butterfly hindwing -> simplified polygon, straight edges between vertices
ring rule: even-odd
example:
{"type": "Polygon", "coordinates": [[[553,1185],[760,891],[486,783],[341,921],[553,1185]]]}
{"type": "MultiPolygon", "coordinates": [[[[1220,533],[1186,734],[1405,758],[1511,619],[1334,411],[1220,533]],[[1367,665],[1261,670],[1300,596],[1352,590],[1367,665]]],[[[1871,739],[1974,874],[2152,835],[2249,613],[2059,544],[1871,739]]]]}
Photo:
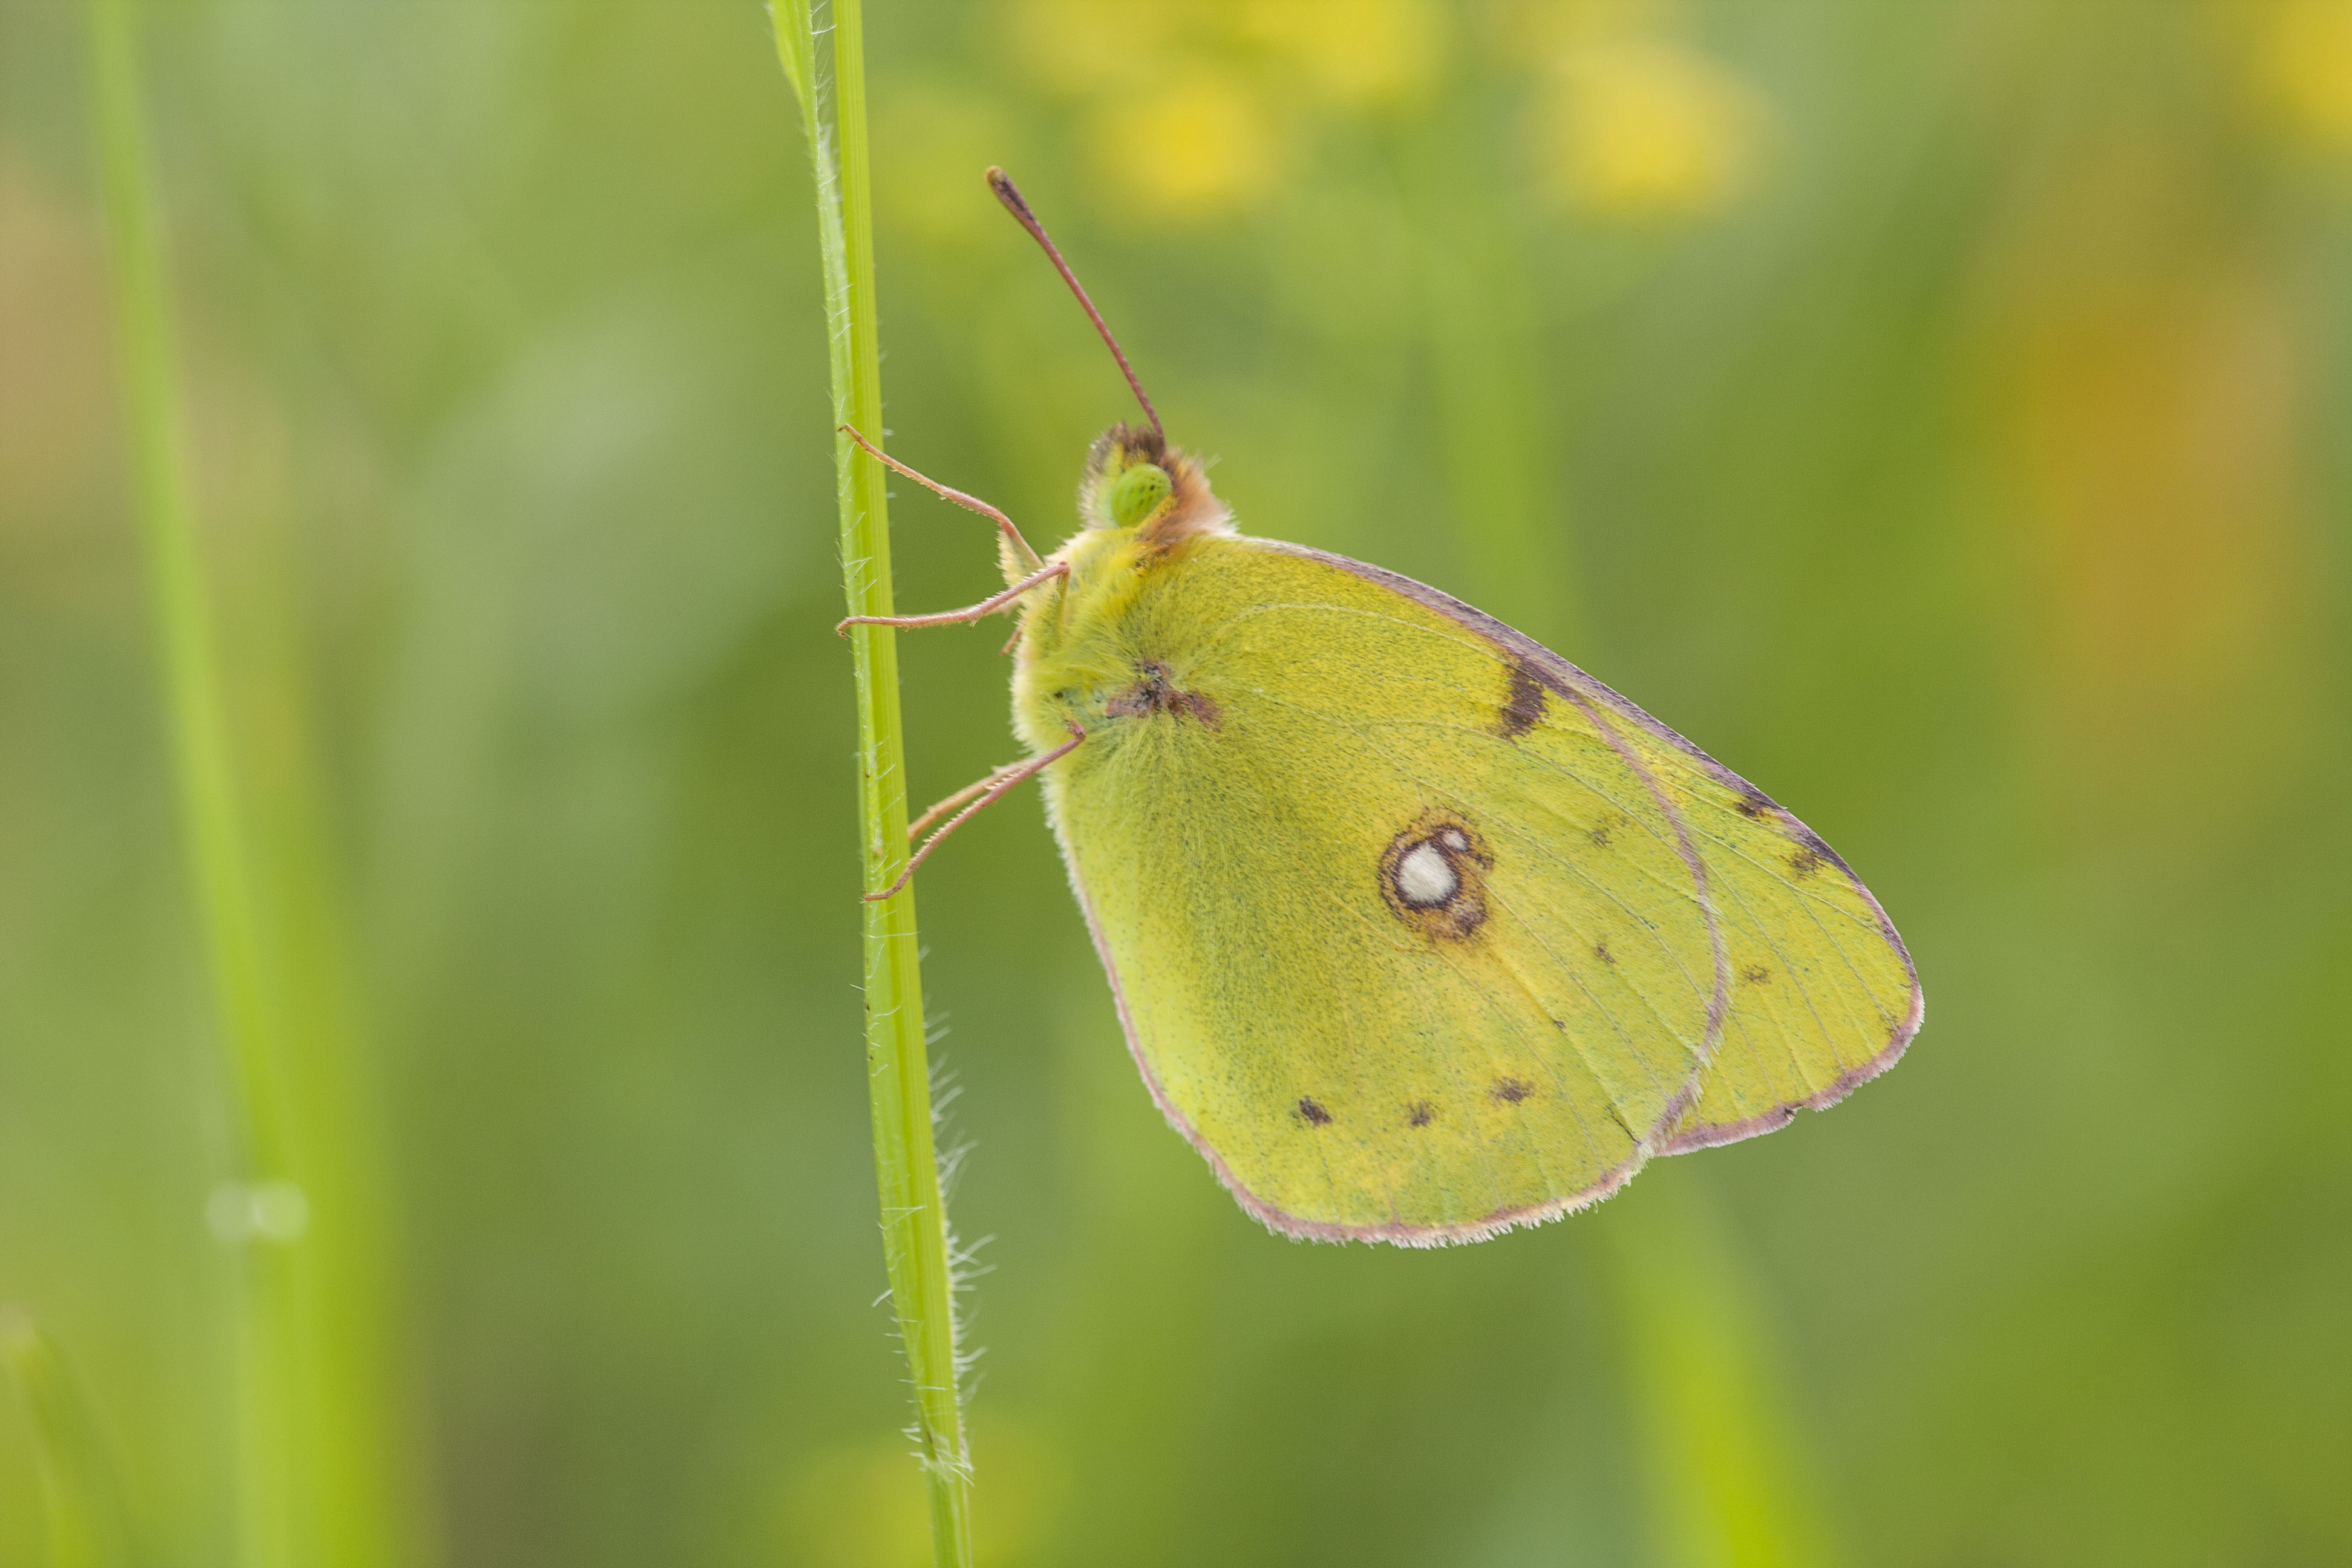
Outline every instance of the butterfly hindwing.
{"type": "Polygon", "coordinates": [[[1339,569],[1377,581],[1482,637],[1549,694],[1568,698],[1635,758],[1665,799],[1700,859],[1705,898],[1718,924],[1729,978],[1726,1012],[1696,1100],[1656,1152],[1685,1152],[1776,1130],[1804,1108],[1823,1109],[1896,1061],[1923,1020],[1923,995],[1907,951],[1880,905],[1841,857],[1792,814],[1638,707],[1521,634],[1431,588],[1362,563],[1321,557],[1339,569]]]}
{"type": "Polygon", "coordinates": [[[1664,786],[1696,841],[1708,869],[1711,897],[1727,943],[1732,983],[1724,1035],[1703,1080],[1703,1092],[1660,1152],[1681,1152],[1775,1130],[1803,1108],[1824,1108],[1894,1063],[1922,1023],[1923,996],[1907,952],[1882,908],[1840,856],[1791,814],[1633,705],[1596,686],[1596,702],[1622,717],[1629,740],[1664,786]]]}

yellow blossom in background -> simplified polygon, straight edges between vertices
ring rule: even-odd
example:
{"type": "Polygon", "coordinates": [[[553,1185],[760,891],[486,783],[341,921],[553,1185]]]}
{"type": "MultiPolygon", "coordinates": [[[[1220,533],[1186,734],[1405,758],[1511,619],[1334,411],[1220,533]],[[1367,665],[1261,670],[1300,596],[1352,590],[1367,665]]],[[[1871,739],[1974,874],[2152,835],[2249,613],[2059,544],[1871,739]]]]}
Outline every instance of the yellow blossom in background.
{"type": "Polygon", "coordinates": [[[1235,74],[1195,68],[1143,92],[1120,95],[1097,103],[1087,124],[1090,158],[1108,193],[1130,212],[1181,222],[1222,216],[1248,205],[1272,190],[1283,161],[1282,140],[1257,94],[1235,74]]]}
{"type": "Polygon", "coordinates": [[[1433,8],[1417,0],[1248,0],[1234,8],[1235,37],[1261,49],[1316,99],[1351,107],[1381,106],[1407,97],[1432,82],[1446,54],[1446,37],[1433,8]]]}
{"type": "Polygon", "coordinates": [[[1055,92],[1078,97],[1116,93],[1149,85],[1196,31],[1191,6],[1179,0],[1013,0],[1006,8],[1013,57],[1030,75],[1055,92]]]}
{"type": "Polygon", "coordinates": [[[1759,94],[1732,72],[1686,47],[1661,38],[1622,37],[1570,47],[1559,57],[1535,120],[1536,157],[1541,176],[1560,200],[1600,217],[1639,224],[1689,220],[1718,208],[1742,193],[1753,177],[1769,118],[1759,94]]]}
{"type": "Polygon", "coordinates": [[[1319,111],[1364,112],[1406,101],[1433,83],[1450,53],[1445,13],[1430,0],[1004,0],[1007,37],[1020,69],[1081,109],[1087,154],[1108,195],[1133,216],[1180,224],[1214,220],[1244,210],[1273,194],[1319,111]]]}
{"type": "Polygon", "coordinates": [[[1986,311],[1966,334],[1989,374],[1982,391],[2012,493],[1998,509],[2015,542],[2012,566],[2032,675],[2020,690],[2047,774],[2039,787],[2081,835],[2174,832],[2184,820],[2221,832],[2295,768],[2313,734],[2310,647],[2316,547],[2300,489],[2313,385],[2307,326],[2299,330],[2294,279],[2223,197],[2232,174],[2179,136],[2092,137],[2059,146],[2018,193],[1988,254],[1986,311]]]}
{"type": "Polygon", "coordinates": [[[2352,153],[2352,0],[2279,0],[2258,20],[2252,62],[2255,90],[2266,106],[2298,136],[2333,151],[2352,153]]]}
{"type": "Polygon", "coordinates": [[[1496,57],[1507,63],[1553,60],[1574,49],[1605,42],[1661,35],[1674,20],[1667,0],[1494,0],[1486,12],[1484,31],[1496,57]]]}
{"type": "Polygon", "coordinates": [[[113,407],[108,362],[87,347],[103,333],[102,243],[83,215],[39,182],[21,162],[0,154],[0,552],[21,545],[34,532],[62,525],[76,500],[103,481],[113,407]]]}

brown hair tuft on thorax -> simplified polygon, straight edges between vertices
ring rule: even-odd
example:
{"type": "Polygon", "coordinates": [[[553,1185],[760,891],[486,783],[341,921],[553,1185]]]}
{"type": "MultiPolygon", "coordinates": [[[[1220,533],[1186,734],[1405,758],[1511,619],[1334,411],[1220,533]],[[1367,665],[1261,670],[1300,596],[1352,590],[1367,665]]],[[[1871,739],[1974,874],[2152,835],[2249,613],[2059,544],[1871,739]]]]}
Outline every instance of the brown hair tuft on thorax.
{"type": "Polygon", "coordinates": [[[1192,537],[1234,532],[1230,513],[1212,490],[1198,459],[1166,442],[1157,429],[1121,423],[1112,426],[1092,446],[1080,491],[1080,510],[1090,527],[1113,527],[1108,499],[1111,487],[1127,469],[1144,464],[1159,466],[1169,477],[1171,487],[1168,501],[1139,529],[1140,536],[1151,554],[1165,553],[1192,537]]]}

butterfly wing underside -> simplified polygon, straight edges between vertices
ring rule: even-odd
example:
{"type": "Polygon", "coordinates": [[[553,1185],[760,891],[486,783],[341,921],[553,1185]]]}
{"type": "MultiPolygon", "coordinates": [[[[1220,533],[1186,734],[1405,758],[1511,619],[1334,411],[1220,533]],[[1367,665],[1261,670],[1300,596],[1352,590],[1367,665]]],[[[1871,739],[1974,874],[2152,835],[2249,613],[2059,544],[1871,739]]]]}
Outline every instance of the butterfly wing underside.
{"type": "Polygon", "coordinates": [[[1794,816],[1675,731],[1575,667],[1493,618],[1425,586],[1373,567],[1325,557],[1342,569],[1365,575],[1473,630],[1554,690],[1579,694],[1660,785],[1705,865],[1706,896],[1727,944],[1732,984],[1720,1037],[1702,1076],[1700,1095],[1656,1152],[1687,1152],[1778,1130],[1801,1109],[1825,1109],[1896,1061],[1923,1020],[1924,996],[1906,946],[1881,906],[1839,854],[1794,816]]]}
{"type": "Polygon", "coordinates": [[[1265,541],[1206,541],[1139,597],[1121,628],[1124,656],[1159,685],[1047,775],[1050,806],[1137,1058],[1158,1102],[1254,1214],[1288,1234],[1430,1244],[1472,1239],[1606,1196],[1650,1154],[1764,1131],[1885,1066],[1916,1024],[1916,989],[1893,929],[1834,854],[1758,793],[1555,655],[1434,591],[1362,564],[1265,541]]]}

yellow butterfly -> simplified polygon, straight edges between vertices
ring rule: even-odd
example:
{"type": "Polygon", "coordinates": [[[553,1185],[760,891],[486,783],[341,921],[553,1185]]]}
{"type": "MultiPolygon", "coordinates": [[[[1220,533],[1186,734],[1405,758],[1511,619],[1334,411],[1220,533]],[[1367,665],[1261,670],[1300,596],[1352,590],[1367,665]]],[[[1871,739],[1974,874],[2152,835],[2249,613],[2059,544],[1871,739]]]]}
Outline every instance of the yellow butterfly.
{"type": "Polygon", "coordinates": [[[1430,1246],[1476,1240],[1606,1198],[1654,1154],[1681,1152],[1779,1129],[1801,1107],[1824,1108],[1895,1063],[1922,1021],[1922,991],[1897,931],[1845,862],[1792,815],[1623,698],[1528,637],[1436,590],[1355,560],[1237,532],[1192,457],[1169,446],[1127,360],[1011,181],[990,170],[996,193],[1045,247],[1125,370],[1150,423],[1116,426],[1094,444],[1080,496],[1085,527],[1051,557],[1037,557],[1002,512],[869,453],[999,524],[1007,591],[971,609],[890,623],[940,625],[1018,607],[1013,723],[1032,754],[928,813],[915,829],[963,806],[908,862],[908,873],[947,831],[1031,774],[1042,773],[1049,816],[1113,990],[1130,1048],[1157,1104],[1252,1215],[1288,1236],[1430,1246]]]}

